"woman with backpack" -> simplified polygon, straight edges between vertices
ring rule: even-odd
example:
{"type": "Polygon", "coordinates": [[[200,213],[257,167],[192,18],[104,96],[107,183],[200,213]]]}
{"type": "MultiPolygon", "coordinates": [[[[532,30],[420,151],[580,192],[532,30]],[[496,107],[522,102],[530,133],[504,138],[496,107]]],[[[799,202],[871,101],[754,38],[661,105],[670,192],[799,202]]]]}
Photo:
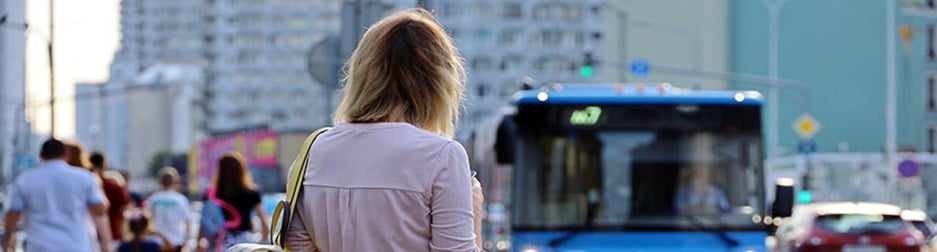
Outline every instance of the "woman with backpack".
{"type": "Polygon", "coordinates": [[[252,210],[260,220],[262,237],[267,237],[269,227],[261,205],[261,196],[256,190],[245,161],[241,155],[235,152],[228,152],[218,160],[218,172],[212,185],[208,189],[206,201],[216,204],[223,212],[225,223],[223,233],[223,244],[225,249],[239,243],[246,243],[257,242],[253,235],[254,227],[252,221],[252,210]]]}

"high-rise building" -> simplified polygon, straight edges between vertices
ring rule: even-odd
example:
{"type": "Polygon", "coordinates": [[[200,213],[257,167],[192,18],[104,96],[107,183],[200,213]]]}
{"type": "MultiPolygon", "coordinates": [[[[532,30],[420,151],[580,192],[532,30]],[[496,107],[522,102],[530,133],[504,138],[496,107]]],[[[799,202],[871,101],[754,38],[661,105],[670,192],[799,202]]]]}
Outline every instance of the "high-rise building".
{"type": "Polygon", "coordinates": [[[230,132],[252,128],[265,127],[277,129],[311,129],[324,124],[326,116],[319,107],[323,105],[320,85],[310,78],[306,66],[306,54],[316,42],[327,35],[338,31],[340,19],[339,15],[340,1],[328,0],[303,0],[299,1],[217,1],[212,8],[213,15],[207,19],[210,32],[206,38],[210,49],[206,52],[209,56],[208,81],[205,91],[208,95],[206,125],[210,132],[230,132]]]}
{"type": "Polygon", "coordinates": [[[589,57],[596,62],[601,62],[605,43],[603,35],[605,25],[599,13],[602,0],[579,1],[575,0],[529,1],[514,0],[433,0],[428,5],[455,40],[466,61],[469,74],[466,106],[467,112],[459,131],[463,135],[478,125],[501,117],[496,115],[520,86],[525,76],[530,76],[536,83],[599,81],[604,73],[600,71],[590,76],[579,73],[585,59],[589,57]]]}
{"type": "Polygon", "coordinates": [[[190,63],[198,63],[205,62],[206,36],[209,27],[206,23],[207,10],[209,1],[202,0],[170,0],[158,1],[122,0],[120,9],[121,19],[121,34],[120,49],[115,56],[115,64],[124,67],[132,66],[129,76],[140,72],[150,65],[158,62],[171,63],[181,62],[190,63]]]}
{"type": "MultiPolygon", "coordinates": [[[[339,31],[341,19],[341,0],[255,1],[227,1],[185,0],[156,1],[122,0],[121,5],[122,42],[111,71],[116,73],[118,82],[125,82],[135,74],[152,64],[160,62],[170,63],[179,62],[202,64],[205,68],[205,83],[198,88],[205,94],[206,129],[216,134],[261,127],[286,130],[300,130],[313,129],[327,122],[328,117],[323,108],[321,84],[310,78],[307,67],[307,52],[317,43],[330,34],[335,34],[339,31]]],[[[406,5],[403,3],[395,3],[390,6],[406,5]]]]}
{"type": "Polygon", "coordinates": [[[0,16],[6,20],[0,27],[0,62],[4,62],[0,66],[0,179],[0,183],[8,181],[12,178],[14,167],[19,156],[29,150],[17,149],[24,146],[30,135],[21,135],[19,128],[27,127],[24,118],[25,59],[25,27],[17,27],[25,18],[25,0],[5,0],[0,3],[0,16]]]}
{"type": "MultiPolygon", "coordinates": [[[[121,46],[112,65],[108,89],[119,93],[123,86],[131,85],[138,74],[155,64],[193,64],[201,67],[203,72],[201,82],[190,83],[203,99],[198,108],[204,115],[197,124],[212,136],[253,129],[266,128],[282,131],[304,131],[314,129],[330,122],[321,83],[311,78],[307,66],[307,55],[314,45],[331,35],[337,37],[342,21],[342,0],[285,0],[269,1],[240,0],[224,1],[196,0],[173,0],[161,1],[121,0],[121,46]]],[[[106,149],[121,164],[134,163],[125,154],[130,138],[137,137],[129,134],[127,116],[110,116],[104,124],[106,149]]],[[[110,94],[105,100],[108,115],[129,115],[127,96],[110,94]]],[[[415,1],[387,0],[387,11],[415,6],[415,1]]]]}

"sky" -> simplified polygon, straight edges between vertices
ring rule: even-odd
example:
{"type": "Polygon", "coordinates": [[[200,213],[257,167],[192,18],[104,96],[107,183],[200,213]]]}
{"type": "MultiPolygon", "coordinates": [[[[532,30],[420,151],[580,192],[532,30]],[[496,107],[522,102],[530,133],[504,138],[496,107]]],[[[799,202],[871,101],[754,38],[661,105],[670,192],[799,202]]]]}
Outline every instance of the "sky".
{"type": "Polygon", "coordinates": [[[26,0],[26,21],[32,29],[27,34],[26,65],[27,101],[34,110],[26,112],[34,116],[35,130],[41,134],[49,131],[49,71],[46,44],[49,28],[49,2],[53,2],[55,9],[55,33],[54,42],[56,77],[56,136],[67,139],[74,137],[75,128],[74,121],[74,103],[72,97],[75,83],[104,83],[108,78],[109,66],[119,45],[119,0],[26,0]]]}

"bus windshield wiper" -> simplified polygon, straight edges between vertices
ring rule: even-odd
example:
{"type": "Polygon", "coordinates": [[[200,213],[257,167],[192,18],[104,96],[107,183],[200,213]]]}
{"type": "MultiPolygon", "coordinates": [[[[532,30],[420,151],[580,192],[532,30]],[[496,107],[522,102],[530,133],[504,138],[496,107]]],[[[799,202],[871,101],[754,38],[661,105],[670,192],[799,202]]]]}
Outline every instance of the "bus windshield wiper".
{"type": "Polygon", "coordinates": [[[550,248],[555,248],[563,244],[576,236],[580,233],[585,230],[590,230],[593,225],[595,216],[597,215],[597,201],[598,196],[596,192],[590,190],[589,195],[589,202],[587,203],[586,216],[585,222],[583,227],[581,228],[568,231],[562,236],[549,240],[547,244],[550,248]]]}
{"type": "Polygon", "coordinates": [[[698,229],[712,233],[716,235],[721,240],[730,248],[738,247],[740,244],[737,240],[731,237],[722,229],[722,225],[717,225],[715,229],[710,228],[706,225],[702,223],[698,217],[693,215],[689,215],[685,217],[687,217],[694,226],[698,229]]]}

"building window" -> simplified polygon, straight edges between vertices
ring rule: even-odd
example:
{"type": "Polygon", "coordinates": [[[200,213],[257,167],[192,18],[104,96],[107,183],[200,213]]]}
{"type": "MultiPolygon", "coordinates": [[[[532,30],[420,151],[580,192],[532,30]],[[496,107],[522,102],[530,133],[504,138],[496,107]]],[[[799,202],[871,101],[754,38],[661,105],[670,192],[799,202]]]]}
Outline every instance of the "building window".
{"type": "Polygon", "coordinates": [[[508,72],[520,70],[523,66],[523,59],[518,55],[506,55],[502,60],[500,65],[500,69],[503,71],[508,72]]]}
{"type": "Polygon", "coordinates": [[[927,88],[926,93],[927,98],[926,100],[927,104],[926,105],[929,112],[937,112],[937,72],[928,72],[926,79],[927,82],[926,87],[927,88]]]}
{"type": "Polygon", "coordinates": [[[440,3],[440,7],[437,12],[440,17],[450,19],[458,18],[462,12],[461,8],[462,8],[458,3],[446,2],[442,2],[444,3],[440,3]]]}
{"type": "Polygon", "coordinates": [[[518,90],[518,88],[519,84],[512,82],[504,82],[501,86],[501,96],[505,97],[509,97],[518,90]]]}
{"type": "Polygon", "coordinates": [[[479,29],[474,31],[473,38],[476,42],[476,43],[486,45],[491,43],[492,41],[492,35],[490,30],[484,29],[479,29]]]}
{"type": "Polygon", "coordinates": [[[500,35],[498,40],[498,44],[503,46],[510,45],[514,45],[518,40],[519,34],[520,36],[520,30],[510,29],[508,30],[503,30],[500,35]]]}
{"type": "Polygon", "coordinates": [[[937,152],[937,123],[932,122],[928,124],[927,131],[927,136],[926,134],[927,140],[926,144],[927,146],[927,150],[929,153],[933,153],[937,152]]]}
{"type": "Polygon", "coordinates": [[[474,59],[471,64],[472,69],[475,70],[482,71],[491,70],[493,65],[492,60],[488,58],[484,57],[480,57],[475,59],[474,59]]]}
{"type": "Polygon", "coordinates": [[[935,25],[932,24],[927,26],[927,53],[929,61],[933,61],[937,60],[937,48],[935,48],[935,42],[937,42],[935,38],[936,35],[937,37],[937,31],[935,25]]]}
{"type": "Polygon", "coordinates": [[[546,20],[547,18],[548,6],[545,4],[539,4],[535,6],[534,6],[532,10],[532,15],[534,20],[546,20]]]}
{"type": "Polygon", "coordinates": [[[477,18],[480,18],[480,20],[489,20],[494,17],[493,14],[493,10],[492,6],[486,3],[479,3],[474,6],[473,11],[473,16],[477,18]]]}
{"type": "Polygon", "coordinates": [[[476,91],[477,97],[485,97],[487,94],[487,85],[483,83],[479,83],[476,88],[476,91]]]}
{"type": "Polygon", "coordinates": [[[514,2],[512,3],[504,3],[502,11],[503,11],[503,17],[508,20],[512,20],[521,19],[523,16],[523,9],[521,3],[514,2]]]}

